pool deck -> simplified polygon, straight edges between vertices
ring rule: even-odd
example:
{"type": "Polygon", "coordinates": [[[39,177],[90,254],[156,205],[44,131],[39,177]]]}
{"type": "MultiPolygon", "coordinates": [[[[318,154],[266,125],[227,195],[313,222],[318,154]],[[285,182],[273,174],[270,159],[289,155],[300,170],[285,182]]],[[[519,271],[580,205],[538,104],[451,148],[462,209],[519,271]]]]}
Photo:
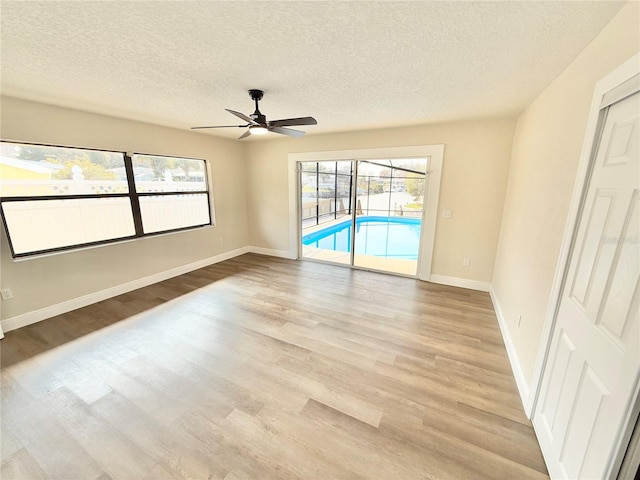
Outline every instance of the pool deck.
{"type": "MultiPolygon", "coordinates": [[[[354,260],[354,264],[356,267],[411,276],[417,276],[417,260],[392,259],[390,258],[356,254],[354,260]]],[[[349,252],[338,251],[326,249],[320,249],[306,245],[302,245],[302,258],[324,261],[346,265],[350,265],[350,256],[349,252]]],[[[351,215],[343,215],[331,221],[309,227],[303,229],[302,236],[336,225],[350,219],[351,215]]]]}
{"type": "MultiPolygon", "coordinates": [[[[358,267],[380,271],[396,273],[404,275],[415,276],[417,273],[417,260],[410,260],[394,259],[356,254],[354,260],[354,264],[358,267]]],[[[319,249],[309,246],[303,245],[302,254],[302,258],[318,260],[347,265],[351,262],[349,252],[347,252],[319,249]]]]}

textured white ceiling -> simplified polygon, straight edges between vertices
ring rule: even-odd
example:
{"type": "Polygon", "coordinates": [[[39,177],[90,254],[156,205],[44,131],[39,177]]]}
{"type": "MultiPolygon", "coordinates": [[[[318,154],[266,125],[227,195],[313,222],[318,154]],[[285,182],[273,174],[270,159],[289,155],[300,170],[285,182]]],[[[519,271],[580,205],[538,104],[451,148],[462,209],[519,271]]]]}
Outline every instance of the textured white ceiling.
{"type": "MultiPolygon", "coordinates": [[[[625,3],[608,1],[486,2],[313,1],[307,2],[134,1],[72,2],[2,1],[0,5],[1,33],[1,84],[2,94],[185,129],[196,125],[239,124],[224,108],[253,113],[253,104],[246,91],[251,87],[266,90],[260,109],[270,120],[311,115],[319,121],[317,126],[299,127],[308,134],[476,118],[518,115],[585,47],[625,3]]],[[[243,132],[239,129],[204,131],[233,138],[243,132]]]]}

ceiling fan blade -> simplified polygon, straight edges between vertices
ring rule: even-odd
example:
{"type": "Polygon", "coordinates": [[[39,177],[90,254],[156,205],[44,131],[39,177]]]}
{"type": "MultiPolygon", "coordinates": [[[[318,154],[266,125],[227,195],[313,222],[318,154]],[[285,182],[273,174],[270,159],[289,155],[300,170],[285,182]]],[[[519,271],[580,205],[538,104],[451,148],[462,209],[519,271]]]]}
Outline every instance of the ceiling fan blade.
{"type": "Polygon", "coordinates": [[[203,129],[222,128],[227,128],[238,127],[243,128],[248,126],[248,124],[246,125],[236,125],[216,126],[205,126],[191,127],[192,130],[197,129],[203,129]]]}
{"type": "Polygon", "coordinates": [[[246,121],[251,125],[259,125],[256,121],[251,118],[240,112],[234,111],[229,109],[225,109],[225,110],[234,115],[246,121]]]}
{"type": "Polygon", "coordinates": [[[299,137],[304,136],[305,132],[298,130],[286,128],[276,126],[274,127],[269,127],[269,131],[289,136],[294,137],[299,137]]]}
{"type": "Polygon", "coordinates": [[[250,136],[251,132],[252,131],[248,130],[246,132],[241,135],[238,139],[242,139],[247,137],[250,136]]]}
{"type": "Polygon", "coordinates": [[[299,118],[295,118],[275,120],[269,122],[269,126],[276,127],[290,126],[305,125],[317,125],[317,120],[312,117],[301,117],[299,118]]]}

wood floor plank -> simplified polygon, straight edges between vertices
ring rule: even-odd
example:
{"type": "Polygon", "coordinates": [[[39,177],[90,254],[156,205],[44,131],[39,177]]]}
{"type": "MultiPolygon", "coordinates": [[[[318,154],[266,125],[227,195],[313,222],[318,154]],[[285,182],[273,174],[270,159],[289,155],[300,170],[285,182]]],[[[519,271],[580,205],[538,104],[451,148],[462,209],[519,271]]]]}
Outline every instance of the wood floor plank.
{"type": "MultiPolygon", "coordinates": [[[[240,473],[247,478],[271,480],[276,480],[286,478],[298,478],[294,473],[281,466],[268,455],[263,454],[261,446],[254,443],[251,438],[248,442],[244,431],[240,436],[235,429],[230,427],[225,423],[218,424],[200,416],[190,414],[186,414],[174,422],[174,427],[187,432],[196,438],[215,462],[225,467],[231,472],[240,473]]],[[[238,409],[238,415],[242,412],[238,409]]]]}
{"type": "Polygon", "coordinates": [[[380,429],[384,435],[401,435],[409,442],[433,454],[440,461],[446,460],[461,471],[451,478],[486,478],[509,479],[538,479],[549,478],[546,474],[517,463],[499,454],[495,454],[490,451],[454,436],[450,432],[445,433],[433,428],[424,428],[413,423],[406,422],[398,416],[382,418],[380,429]]]}
{"type": "Polygon", "coordinates": [[[524,466],[542,473],[547,473],[541,453],[536,455],[522,448],[523,445],[535,446],[534,438],[529,431],[526,435],[519,435],[520,431],[514,430],[506,437],[496,433],[485,427],[465,421],[464,417],[457,412],[447,412],[435,409],[431,409],[426,411],[422,424],[429,429],[433,429],[452,436],[524,466]]]}
{"type": "Polygon", "coordinates": [[[379,480],[540,479],[549,478],[530,421],[525,417],[490,298],[486,293],[321,264],[247,254],[11,332],[0,342],[2,410],[2,478],[92,479],[99,480],[175,478],[210,479],[372,479],[379,480]]]}
{"type": "Polygon", "coordinates": [[[6,420],[1,420],[0,427],[0,461],[5,461],[9,457],[20,450],[23,446],[19,439],[16,437],[8,426],[6,420]]]}
{"type": "MultiPolygon", "coordinates": [[[[300,414],[312,420],[320,431],[329,431],[323,435],[344,436],[349,441],[363,445],[368,453],[361,457],[366,461],[371,456],[375,458],[388,458],[394,466],[394,471],[384,477],[375,477],[370,473],[367,478],[419,478],[445,480],[455,480],[465,478],[477,478],[477,473],[433,449],[426,448],[423,443],[409,442],[409,438],[399,430],[393,430],[382,428],[374,428],[319,402],[310,400],[300,414]]],[[[411,417],[405,425],[419,425],[411,417]]]]}
{"type": "Polygon", "coordinates": [[[8,457],[7,459],[3,460],[1,467],[2,475],[2,480],[44,480],[48,477],[46,474],[29,453],[27,449],[23,448],[8,457]]]}
{"type": "Polygon", "coordinates": [[[261,417],[251,417],[236,409],[225,421],[225,426],[250,451],[261,459],[262,463],[269,463],[282,474],[282,478],[352,478],[356,480],[360,478],[347,468],[324,456],[316,444],[310,447],[300,442],[296,436],[288,435],[275,428],[261,417]]]}
{"type": "Polygon", "coordinates": [[[77,439],[73,438],[53,416],[53,412],[46,402],[32,398],[7,372],[2,371],[2,419],[14,435],[28,451],[29,457],[33,458],[45,473],[45,478],[66,480],[70,478],[96,478],[104,471],[77,439]]]}
{"type": "Polygon", "coordinates": [[[78,441],[98,464],[113,478],[144,478],[154,468],[155,463],[151,457],[139,448],[118,430],[94,415],[86,404],[64,386],[49,394],[48,404],[52,406],[50,411],[56,419],[72,437],[78,441]]]}
{"type": "Polygon", "coordinates": [[[187,432],[176,428],[168,429],[134,404],[115,391],[91,405],[91,411],[105,421],[109,423],[158,463],[149,473],[148,478],[168,478],[220,478],[226,475],[226,470],[213,461],[207,450],[198,440],[187,432]]]}

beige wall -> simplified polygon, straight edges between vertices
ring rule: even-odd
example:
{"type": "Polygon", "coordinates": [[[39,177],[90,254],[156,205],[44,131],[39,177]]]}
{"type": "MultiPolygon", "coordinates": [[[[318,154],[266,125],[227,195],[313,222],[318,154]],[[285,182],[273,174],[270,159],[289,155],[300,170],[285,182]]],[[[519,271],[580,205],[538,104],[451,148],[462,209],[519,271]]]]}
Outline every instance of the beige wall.
{"type": "Polygon", "coordinates": [[[14,299],[2,302],[2,319],[9,318],[99,291],[246,246],[248,242],[246,215],[245,172],[242,144],[236,142],[193,133],[92,114],[4,97],[1,100],[1,139],[42,143],[201,158],[208,160],[211,167],[216,220],[216,226],[72,252],[20,261],[12,260],[3,229],[0,247],[2,288],[12,288],[14,299]],[[219,244],[222,236],[225,244],[219,244]]]}
{"type": "Polygon", "coordinates": [[[445,144],[444,159],[439,208],[452,210],[452,219],[438,218],[432,270],[434,274],[483,282],[491,281],[506,186],[515,120],[485,120],[481,121],[428,125],[303,137],[299,139],[282,138],[246,144],[249,237],[252,246],[281,251],[289,251],[288,153],[437,144],[445,144]],[[462,267],[463,258],[471,258],[471,267],[462,267]]]}
{"type": "Polygon", "coordinates": [[[639,3],[630,1],[560,76],[549,85],[519,118],[515,135],[509,180],[493,281],[493,287],[524,377],[529,380],[532,376],[567,216],[590,107],[596,82],[640,50],[639,3]],[[518,315],[523,315],[521,326],[517,327],[518,315]]]}

